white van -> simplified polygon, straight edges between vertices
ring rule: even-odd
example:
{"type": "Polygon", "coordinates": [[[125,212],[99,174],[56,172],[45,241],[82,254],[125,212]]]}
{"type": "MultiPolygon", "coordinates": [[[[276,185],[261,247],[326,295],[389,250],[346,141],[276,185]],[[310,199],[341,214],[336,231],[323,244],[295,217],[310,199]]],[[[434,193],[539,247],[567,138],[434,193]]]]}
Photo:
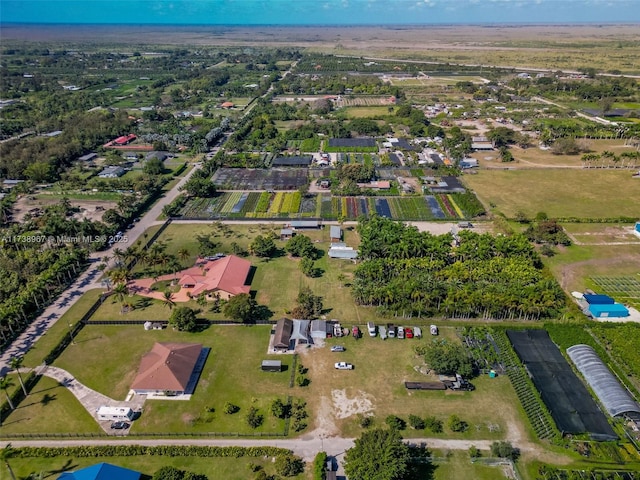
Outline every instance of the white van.
{"type": "Polygon", "coordinates": [[[375,322],[367,322],[368,332],[371,338],[376,336],[376,327],[374,323],[375,322]]]}

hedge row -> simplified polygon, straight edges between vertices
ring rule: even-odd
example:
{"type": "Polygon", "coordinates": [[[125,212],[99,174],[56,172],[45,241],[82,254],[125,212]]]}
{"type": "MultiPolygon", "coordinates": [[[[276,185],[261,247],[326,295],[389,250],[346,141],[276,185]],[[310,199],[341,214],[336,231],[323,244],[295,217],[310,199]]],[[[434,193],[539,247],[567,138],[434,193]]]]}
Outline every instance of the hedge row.
{"type": "Polygon", "coordinates": [[[51,448],[43,447],[34,447],[14,448],[13,456],[19,458],[37,457],[42,458],[50,458],[62,456],[80,458],[109,456],[128,456],[155,455],[171,457],[183,456],[202,457],[231,457],[235,458],[246,457],[272,457],[292,454],[291,450],[274,447],[239,447],[177,446],[153,446],[131,445],[106,445],[100,446],[58,447],[51,448]]]}

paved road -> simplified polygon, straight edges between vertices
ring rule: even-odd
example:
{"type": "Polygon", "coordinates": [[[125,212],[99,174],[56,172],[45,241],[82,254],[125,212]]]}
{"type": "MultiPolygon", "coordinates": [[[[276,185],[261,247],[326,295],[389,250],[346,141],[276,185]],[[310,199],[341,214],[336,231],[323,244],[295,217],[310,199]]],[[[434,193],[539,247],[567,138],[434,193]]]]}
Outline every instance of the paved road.
{"type": "Polygon", "coordinates": [[[162,196],[131,230],[126,232],[127,243],[116,243],[107,250],[90,254],[91,265],[76,281],[63,292],[57,300],[53,303],[15,340],[0,354],[0,376],[4,376],[10,369],[9,364],[11,358],[24,355],[35,343],[58,319],[64,315],[83,294],[89,290],[101,287],[101,273],[97,268],[101,258],[107,256],[111,257],[114,248],[124,249],[133,244],[151,225],[155,224],[157,219],[162,212],[163,207],[175,199],[180,193],[180,188],[199,167],[195,167],[186,174],[172,189],[162,196]]]}

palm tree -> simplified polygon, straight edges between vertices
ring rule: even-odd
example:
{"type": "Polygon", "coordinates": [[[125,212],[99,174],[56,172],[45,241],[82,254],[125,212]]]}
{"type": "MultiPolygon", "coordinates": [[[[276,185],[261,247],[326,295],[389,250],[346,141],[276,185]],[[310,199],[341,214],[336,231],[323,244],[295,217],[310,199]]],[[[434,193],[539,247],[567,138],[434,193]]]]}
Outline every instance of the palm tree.
{"type": "Polygon", "coordinates": [[[6,377],[0,377],[0,389],[4,390],[8,403],[12,411],[16,408],[15,407],[8,393],[8,387],[9,389],[12,385],[13,387],[13,382],[10,378],[6,377]]]}
{"type": "Polygon", "coordinates": [[[128,289],[126,284],[124,283],[119,283],[113,288],[113,293],[116,297],[118,301],[122,304],[121,310],[121,314],[123,313],[125,300],[126,300],[126,296],[128,293],[128,289]]]}
{"type": "Polygon", "coordinates": [[[21,374],[19,370],[22,366],[23,362],[23,357],[12,357],[10,361],[10,367],[15,370],[18,375],[19,382],[24,393],[25,397],[28,396],[28,392],[26,390],[21,374]]]}
{"type": "Polygon", "coordinates": [[[190,253],[188,249],[186,248],[181,248],[177,253],[177,254],[180,259],[180,260],[184,262],[186,260],[190,257],[190,253]]]}
{"type": "Polygon", "coordinates": [[[10,443],[0,450],[0,458],[7,468],[12,479],[12,480],[16,480],[16,477],[9,463],[9,459],[14,455],[14,451],[10,443]]]}
{"type": "Polygon", "coordinates": [[[166,290],[163,294],[163,299],[162,301],[164,306],[167,306],[171,311],[173,308],[176,304],[173,298],[173,294],[170,290],[166,290]]]}
{"type": "Polygon", "coordinates": [[[113,257],[115,258],[116,262],[117,265],[122,266],[125,257],[125,253],[122,249],[118,248],[115,248],[112,253],[113,253],[113,257]]]}

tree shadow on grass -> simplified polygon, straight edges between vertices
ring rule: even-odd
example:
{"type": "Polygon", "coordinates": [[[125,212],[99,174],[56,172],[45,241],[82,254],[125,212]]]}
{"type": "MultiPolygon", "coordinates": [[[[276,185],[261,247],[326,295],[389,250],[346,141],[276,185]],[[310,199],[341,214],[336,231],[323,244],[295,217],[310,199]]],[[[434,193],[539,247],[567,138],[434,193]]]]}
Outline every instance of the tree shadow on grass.
{"type": "Polygon", "coordinates": [[[52,395],[48,393],[46,393],[42,398],[40,401],[41,404],[46,407],[48,404],[57,399],[57,396],[56,395],[52,395]]]}
{"type": "Polygon", "coordinates": [[[255,320],[268,320],[273,317],[274,313],[270,308],[264,305],[257,305],[255,309],[254,316],[255,320]]]}
{"type": "Polygon", "coordinates": [[[79,466],[77,464],[73,464],[73,459],[68,459],[60,468],[56,469],[49,470],[47,473],[47,477],[54,475],[60,474],[65,472],[73,470],[79,466]]]}
{"type": "Polygon", "coordinates": [[[134,306],[136,310],[143,309],[144,309],[148,307],[153,303],[151,299],[147,297],[143,297],[136,302],[134,306]]]}

